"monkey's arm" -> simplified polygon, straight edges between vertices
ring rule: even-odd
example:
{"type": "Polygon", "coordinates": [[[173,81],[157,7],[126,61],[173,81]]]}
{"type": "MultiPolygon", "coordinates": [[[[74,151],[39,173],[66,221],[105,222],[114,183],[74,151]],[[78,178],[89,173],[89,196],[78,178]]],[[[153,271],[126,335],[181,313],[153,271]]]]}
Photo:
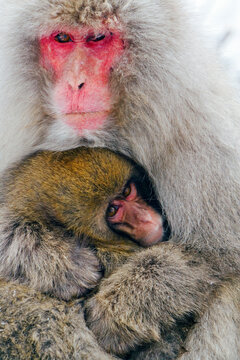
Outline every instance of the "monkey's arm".
{"type": "Polygon", "coordinates": [[[105,353],[98,345],[95,339],[85,324],[81,302],[78,300],[67,302],[50,297],[22,285],[10,283],[0,280],[0,356],[1,360],[22,360],[26,359],[37,360],[67,360],[65,359],[78,360],[82,359],[89,360],[113,360],[112,356],[105,353]]]}
{"type": "Polygon", "coordinates": [[[160,343],[153,344],[142,349],[138,349],[130,358],[132,360],[164,360],[168,359],[189,360],[209,359],[220,360],[239,360],[240,346],[239,340],[240,336],[240,280],[238,276],[226,279],[222,282],[208,299],[208,305],[203,315],[199,318],[197,323],[193,326],[187,334],[184,344],[184,348],[182,353],[179,344],[181,344],[178,338],[174,338],[175,334],[168,334],[168,342],[164,344],[160,343]],[[177,353],[173,351],[180,349],[177,353]],[[166,358],[165,354],[169,355],[166,358]]]}
{"type": "Polygon", "coordinates": [[[17,218],[3,207],[0,211],[0,276],[6,280],[18,282],[45,293],[48,293],[63,299],[67,300],[75,296],[80,296],[88,290],[95,287],[101,276],[99,263],[94,253],[88,248],[81,247],[77,239],[66,233],[60,227],[50,230],[36,222],[27,222],[17,218]]]}
{"type": "Polygon", "coordinates": [[[171,359],[186,360],[199,360],[201,359],[208,360],[212,359],[217,360],[239,360],[240,346],[239,340],[240,336],[240,280],[237,276],[232,279],[227,279],[221,283],[209,298],[206,310],[195,325],[190,330],[184,343],[184,348],[182,352],[178,343],[180,343],[178,338],[175,339],[175,334],[168,334],[168,340],[166,344],[159,343],[153,344],[142,349],[138,349],[130,358],[132,360],[167,360],[171,359]],[[179,354],[174,351],[180,349],[179,354]]]}
{"type": "Polygon", "coordinates": [[[240,280],[239,276],[234,276],[233,278],[227,279],[218,287],[216,292],[214,292],[214,296],[209,299],[209,305],[205,312],[198,322],[188,334],[185,344],[186,351],[183,355],[179,357],[179,360],[197,360],[202,359],[231,360],[235,360],[239,359],[240,349],[240,344],[239,340],[240,336],[240,280]]]}
{"type": "Polygon", "coordinates": [[[177,338],[183,341],[186,335],[184,329],[190,328],[203,311],[209,295],[217,279],[212,275],[208,266],[200,261],[195,256],[185,252],[184,249],[165,243],[142,252],[136,255],[108,278],[103,280],[97,294],[86,303],[87,324],[97,337],[100,343],[107,351],[120,355],[124,355],[134,350],[140,345],[157,342],[161,345],[166,341],[168,334],[176,334],[177,338]]]}

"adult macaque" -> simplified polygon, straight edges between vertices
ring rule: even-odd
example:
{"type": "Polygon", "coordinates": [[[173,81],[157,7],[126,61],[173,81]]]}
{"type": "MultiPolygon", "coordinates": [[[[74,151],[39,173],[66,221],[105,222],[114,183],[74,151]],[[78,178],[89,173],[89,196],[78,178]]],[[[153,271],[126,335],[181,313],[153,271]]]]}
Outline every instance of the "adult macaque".
{"type": "MultiPolygon", "coordinates": [[[[187,18],[187,13],[179,0],[69,0],[13,0],[1,1],[1,35],[4,40],[0,49],[0,72],[2,95],[0,100],[1,118],[0,124],[1,168],[5,168],[12,162],[38,148],[59,150],[83,145],[107,147],[126,154],[144,167],[154,183],[158,199],[162,206],[172,229],[172,242],[195,250],[201,261],[206,261],[221,276],[239,274],[240,236],[240,165],[239,161],[240,107],[224,75],[211,54],[206,51],[187,18]]],[[[228,316],[226,326],[224,305],[212,301],[211,310],[204,324],[200,321],[191,334],[184,360],[204,359],[211,356],[217,359],[235,359],[240,357],[236,341],[232,346],[232,339],[239,338],[238,327],[233,326],[232,316],[228,316]],[[225,342],[213,332],[213,325],[221,329],[227,326],[233,327],[233,332],[226,331],[225,342]]],[[[109,345],[116,351],[115,339],[122,330],[120,324],[109,332],[109,345]]],[[[225,290],[231,294],[233,312],[237,317],[238,311],[235,302],[234,285],[225,290]]],[[[104,303],[110,305],[117,300],[104,292],[104,285],[97,296],[105,296],[104,303]]],[[[99,330],[101,326],[89,318],[88,322],[100,340],[99,330]]],[[[123,281],[129,277],[123,266],[118,272],[123,281]]],[[[130,347],[130,336],[122,337],[125,348],[130,347]]],[[[101,320],[105,325],[106,310],[102,307],[101,320]]],[[[115,293],[116,298],[124,296],[120,287],[115,293]]],[[[168,298],[163,294],[162,302],[168,303],[168,298]]],[[[115,313],[111,312],[112,319],[118,319],[115,313]]],[[[172,287],[178,282],[171,278],[172,287]]],[[[153,296],[153,286],[148,291],[153,296]]],[[[176,287],[176,309],[178,296],[176,287]]]]}
{"type": "MultiPolygon", "coordinates": [[[[149,252],[141,251],[143,246],[151,246],[166,240],[168,230],[146,174],[126,159],[105,149],[79,149],[59,153],[43,152],[30,157],[10,171],[6,176],[2,197],[1,211],[8,214],[9,222],[1,227],[1,256],[0,277],[10,282],[0,281],[0,355],[1,359],[25,358],[50,359],[82,358],[83,354],[78,352],[81,345],[90,360],[91,356],[109,358],[95,343],[84,323],[81,303],[78,299],[65,303],[42,294],[36,290],[68,300],[82,294],[96,286],[100,276],[100,269],[95,254],[99,260],[106,277],[130,257],[132,262],[123,266],[130,269],[128,281],[118,284],[130,300],[133,293],[135,299],[127,313],[125,313],[126,304],[119,299],[118,304],[119,313],[131,318],[125,324],[126,335],[132,326],[131,319],[137,317],[141,330],[135,342],[157,343],[159,355],[173,358],[181,351],[187,332],[208,304],[208,295],[218,280],[205,262],[199,263],[198,255],[187,252],[183,248],[166,243],[159,245],[149,252]],[[149,282],[153,282],[152,275],[157,285],[154,294],[148,292],[149,282]],[[177,288],[179,307],[174,309],[175,288],[177,288]],[[162,293],[168,293],[168,304],[161,303],[162,293]],[[150,295],[151,299],[147,309],[142,305],[150,295]],[[174,290],[169,282],[172,276],[176,282],[174,290]],[[162,335],[157,333],[161,323],[162,335]],[[131,272],[131,267],[134,263],[135,273],[131,272]],[[141,252],[138,257],[134,252],[141,252]]],[[[123,333],[119,338],[120,351],[114,351],[123,355],[129,352],[122,344],[123,333]]],[[[88,312],[90,302],[99,297],[97,293],[86,307],[88,312]]],[[[114,280],[121,280],[116,273],[114,280]]],[[[131,343],[131,351],[136,348],[131,343]]],[[[103,327],[103,334],[107,330],[103,327]]]]}

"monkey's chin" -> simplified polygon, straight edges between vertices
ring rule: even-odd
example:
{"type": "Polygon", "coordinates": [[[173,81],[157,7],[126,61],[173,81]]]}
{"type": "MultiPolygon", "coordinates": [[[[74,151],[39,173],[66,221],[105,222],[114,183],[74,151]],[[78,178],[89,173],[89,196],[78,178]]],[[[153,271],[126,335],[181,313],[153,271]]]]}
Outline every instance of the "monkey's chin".
{"type": "Polygon", "coordinates": [[[147,234],[142,238],[138,239],[137,241],[141,246],[145,247],[149,247],[161,242],[163,238],[163,227],[161,223],[160,225],[156,226],[156,228],[152,231],[147,234]]]}
{"type": "Polygon", "coordinates": [[[109,111],[95,111],[97,112],[73,113],[68,113],[64,115],[64,119],[66,124],[71,127],[78,131],[80,134],[85,130],[97,130],[101,129],[106,121],[109,111]]]}

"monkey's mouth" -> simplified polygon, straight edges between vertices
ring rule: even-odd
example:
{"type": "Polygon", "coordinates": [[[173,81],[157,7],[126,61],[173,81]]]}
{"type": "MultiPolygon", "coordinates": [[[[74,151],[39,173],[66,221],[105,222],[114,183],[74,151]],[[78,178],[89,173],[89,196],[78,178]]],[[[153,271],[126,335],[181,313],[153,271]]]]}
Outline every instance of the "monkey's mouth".
{"type": "Polygon", "coordinates": [[[75,112],[67,113],[64,115],[66,124],[81,132],[84,130],[97,130],[102,128],[108,116],[109,112],[109,110],[103,110],[105,111],[84,112],[75,112]]]}

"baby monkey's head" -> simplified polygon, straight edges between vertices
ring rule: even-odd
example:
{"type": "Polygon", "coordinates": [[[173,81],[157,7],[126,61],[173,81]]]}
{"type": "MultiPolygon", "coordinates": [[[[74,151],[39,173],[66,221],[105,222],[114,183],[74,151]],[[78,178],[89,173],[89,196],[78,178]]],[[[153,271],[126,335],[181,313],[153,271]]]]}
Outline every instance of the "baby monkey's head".
{"type": "Polygon", "coordinates": [[[14,170],[13,183],[8,194],[9,202],[16,212],[25,217],[30,217],[29,221],[40,220],[44,223],[62,226],[71,231],[78,236],[90,238],[96,243],[109,247],[118,246],[123,240],[127,245],[131,240],[142,246],[150,246],[162,240],[164,235],[162,215],[150,182],[144,171],[128,159],[105,149],[98,149],[80,148],[73,150],[60,152],[41,152],[34,155],[29,158],[14,170]],[[24,192],[26,196],[21,195],[22,201],[13,201],[19,198],[19,192],[24,192]]]}

